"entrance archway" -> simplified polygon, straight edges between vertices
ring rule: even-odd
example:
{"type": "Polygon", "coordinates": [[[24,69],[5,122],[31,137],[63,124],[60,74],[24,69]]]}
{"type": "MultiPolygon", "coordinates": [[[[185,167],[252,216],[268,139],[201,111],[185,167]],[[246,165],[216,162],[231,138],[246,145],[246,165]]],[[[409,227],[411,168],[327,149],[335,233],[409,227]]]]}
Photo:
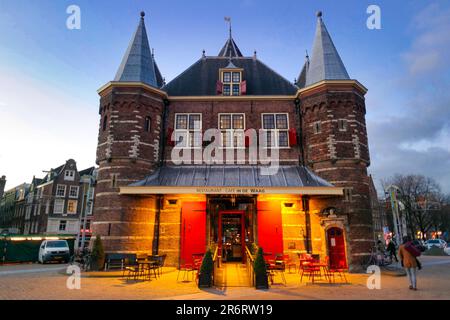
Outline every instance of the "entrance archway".
{"type": "Polygon", "coordinates": [[[336,227],[332,227],[327,230],[327,240],[329,259],[331,269],[332,268],[345,268],[347,267],[345,247],[345,242],[344,233],[343,229],[336,227]]]}

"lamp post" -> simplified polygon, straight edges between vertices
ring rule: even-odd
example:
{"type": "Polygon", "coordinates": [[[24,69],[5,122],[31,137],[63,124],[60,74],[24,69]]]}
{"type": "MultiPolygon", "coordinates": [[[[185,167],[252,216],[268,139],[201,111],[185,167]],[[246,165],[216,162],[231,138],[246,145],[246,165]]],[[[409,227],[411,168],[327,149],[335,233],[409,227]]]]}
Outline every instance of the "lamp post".
{"type": "Polygon", "coordinates": [[[397,244],[400,244],[402,240],[403,234],[402,222],[400,217],[398,201],[396,192],[402,193],[399,187],[395,185],[389,185],[387,188],[388,193],[389,191],[391,205],[393,214],[394,229],[395,235],[397,242],[397,244]]]}

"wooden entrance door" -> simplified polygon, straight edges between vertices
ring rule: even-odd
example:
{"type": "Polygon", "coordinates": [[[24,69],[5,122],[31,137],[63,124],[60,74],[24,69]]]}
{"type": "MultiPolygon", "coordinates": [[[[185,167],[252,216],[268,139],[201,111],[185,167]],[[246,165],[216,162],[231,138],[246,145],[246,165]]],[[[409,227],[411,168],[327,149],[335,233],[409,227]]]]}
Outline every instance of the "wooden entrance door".
{"type": "Polygon", "coordinates": [[[246,254],[245,241],[246,237],[245,232],[245,211],[241,210],[236,211],[232,210],[234,211],[220,211],[219,214],[218,237],[218,251],[222,256],[223,258],[223,253],[222,253],[224,248],[223,239],[223,217],[230,216],[239,216],[240,218],[240,232],[241,250],[242,262],[245,263],[246,261],[246,254]]]}
{"type": "Polygon", "coordinates": [[[206,249],[206,202],[184,202],[182,206],[181,236],[181,249],[180,256],[181,262],[188,263],[193,263],[193,254],[204,254],[206,249]]]}
{"type": "Polygon", "coordinates": [[[345,250],[345,245],[344,234],[342,229],[337,227],[333,227],[327,230],[327,236],[329,259],[331,268],[346,268],[347,266],[345,250]]]}
{"type": "Polygon", "coordinates": [[[270,255],[273,259],[278,254],[283,254],[283,241],[282,228],[281,205],[279,201],[257,201],[257,219],[258,241],[258,245],[263,248],[263,252],[270,255]]]}

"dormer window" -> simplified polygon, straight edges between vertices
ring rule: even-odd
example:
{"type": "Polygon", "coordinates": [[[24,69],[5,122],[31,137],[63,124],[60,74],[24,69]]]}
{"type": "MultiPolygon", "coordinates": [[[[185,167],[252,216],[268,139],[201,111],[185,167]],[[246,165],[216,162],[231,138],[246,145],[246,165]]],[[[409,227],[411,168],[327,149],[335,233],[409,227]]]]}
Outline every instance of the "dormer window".
{"type": "Polygon", "coordinates": [[[246,81],[242,81],[242,71],[244,70],[238,68],[230,70],[230,68],[229,67],[220,70],[220,79],[217,86],[217,93],[226,96],[237,96],[246,94],[246,81]]]}

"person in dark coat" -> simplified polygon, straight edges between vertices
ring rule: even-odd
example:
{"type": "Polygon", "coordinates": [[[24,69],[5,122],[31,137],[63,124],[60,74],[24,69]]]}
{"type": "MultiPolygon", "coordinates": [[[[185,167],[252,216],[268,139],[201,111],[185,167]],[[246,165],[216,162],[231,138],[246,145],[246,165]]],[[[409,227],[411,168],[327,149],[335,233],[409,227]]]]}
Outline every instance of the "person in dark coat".
{"type": "Polygon", "coordinates": [[[392,262],[392,257],[394,257],[396,262],[398,262],[398,259],[396,253],[396,247],[392,239],[390,239],[387,248],[388,253],[389,251],[389,256],[392,262]]]}

